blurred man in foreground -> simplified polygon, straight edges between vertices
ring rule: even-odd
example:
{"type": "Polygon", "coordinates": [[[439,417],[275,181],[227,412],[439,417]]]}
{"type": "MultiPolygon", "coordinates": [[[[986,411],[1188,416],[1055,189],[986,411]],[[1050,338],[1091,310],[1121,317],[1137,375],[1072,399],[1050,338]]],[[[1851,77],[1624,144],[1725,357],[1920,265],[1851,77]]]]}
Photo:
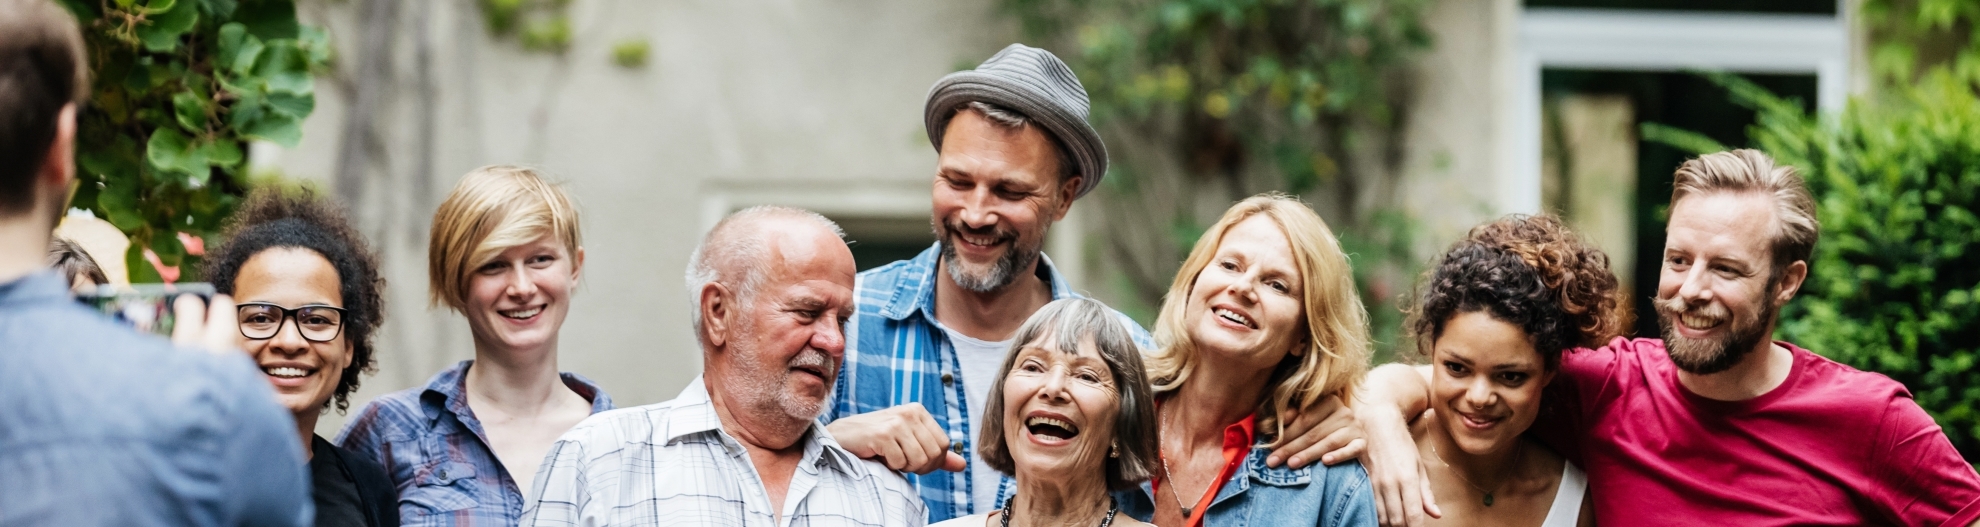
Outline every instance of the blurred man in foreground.
{"type": "MultiPolygon", "coordinates": [[[[164,339],[137,333],[100,316],[69,298],[70,283],[45,265],[50,237],[76,178],[73,161],[78,111],[88,89],[82,40],[73,17],[48,0],[0,0],[0,525],[103,526],[302,526],[312,519],[304,462],[289,415],[276,405],[270,389],[244,355],[176,349],[164,339]]],[[[175,341],[211,349],[232,349],[236,330],[232,301],[216,296],[210,310],[191,297],[179,300],[175,341]]]]}

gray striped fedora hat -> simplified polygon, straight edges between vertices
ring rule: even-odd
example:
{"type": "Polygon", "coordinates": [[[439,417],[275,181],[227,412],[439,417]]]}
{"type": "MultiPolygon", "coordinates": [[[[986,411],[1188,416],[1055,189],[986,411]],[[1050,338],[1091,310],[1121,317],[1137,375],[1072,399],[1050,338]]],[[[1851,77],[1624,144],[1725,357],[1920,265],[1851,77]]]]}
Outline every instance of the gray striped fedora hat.
{"type": "Polygon", "coordinates": [[[939,154],[943,141],[943,136],[957,106],[972,101],[986,102],[1012,110],[1041,125],[1065,146],[1083,179],[1075,197],[1083,196],[1098,185],[1107,168],[1107,154],[1104,142],[1088,122],[1089,99],[1081,83],[1067,65],[1049,51],[1014,43],[1000,51],[974,69],[956,72],[939,79],[930,90],[924,110],[924,122],[929,139],[939,154]]]}

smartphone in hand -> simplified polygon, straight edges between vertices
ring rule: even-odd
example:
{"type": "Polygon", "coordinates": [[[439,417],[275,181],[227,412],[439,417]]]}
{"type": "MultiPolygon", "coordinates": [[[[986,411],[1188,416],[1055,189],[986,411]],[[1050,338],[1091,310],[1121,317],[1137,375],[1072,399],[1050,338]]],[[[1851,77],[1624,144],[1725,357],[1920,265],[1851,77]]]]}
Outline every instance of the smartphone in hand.
{"type": "Polygon", "coordinates": [[[109,317],[141,331],[168,337],[172,336],[176,318],[172,302],[180,295],[191,294],[200,296],[203,306],[216,293],[211,283],[181,283],[177,284],[167,284],[99,285],[95,290],[77,295],[78,300],[109,317]]]}

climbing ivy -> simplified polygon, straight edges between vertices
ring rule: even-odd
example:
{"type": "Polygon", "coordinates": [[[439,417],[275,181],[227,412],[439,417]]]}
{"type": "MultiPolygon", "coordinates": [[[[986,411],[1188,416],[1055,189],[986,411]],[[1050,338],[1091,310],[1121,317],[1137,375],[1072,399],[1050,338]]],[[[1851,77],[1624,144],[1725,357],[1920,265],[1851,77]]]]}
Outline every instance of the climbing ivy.
{"type": "Polygon", "coordinates": [[[301,138],[301,123],[314,109],[312,70],[328,64],[330,49],[323,31],[298,24],[292,0],[61,0],[82,25],[93,75],[90,100],[79,120],[76,157],[81,185],[72,203],[108,220],[129,237],[131,244],[125,258],[133,282],[159,282],[157,271],[142,258],[148,248],[167,266],[178,265],[194,280],[197,266],[190,264],[178,233],[201,237],[212,236],[250,186],[245,179],[247,143],[256,139],[293,147],[301,138]]]}

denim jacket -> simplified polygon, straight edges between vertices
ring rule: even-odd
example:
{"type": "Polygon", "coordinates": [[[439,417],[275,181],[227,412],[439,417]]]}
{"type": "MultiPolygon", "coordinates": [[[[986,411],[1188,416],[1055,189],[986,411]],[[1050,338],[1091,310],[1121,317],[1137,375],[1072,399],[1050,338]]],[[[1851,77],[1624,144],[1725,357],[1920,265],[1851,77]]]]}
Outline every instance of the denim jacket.
{"type": "MultiPolygon", "coordinates": [[[[1284,526],[1376,526],[1377,522],[1372,486],[1365,470],[1357,460],[1330,466],[1316,465],[1294,470],[1284,466],[1269,468],[1264,461],[1271,451],[1265,444],[1258,444],[1251,450],[1242,469],[1221,487],[1209,508],[1203,525],[1221,527],[1284,526]]],[[[1154,514],[1153,491],[1151,483],[1143,482],[1138,490],[1118,491],[1114,493],[1122,512],[1140,521],[1151,521],[1154,514]]]]}

